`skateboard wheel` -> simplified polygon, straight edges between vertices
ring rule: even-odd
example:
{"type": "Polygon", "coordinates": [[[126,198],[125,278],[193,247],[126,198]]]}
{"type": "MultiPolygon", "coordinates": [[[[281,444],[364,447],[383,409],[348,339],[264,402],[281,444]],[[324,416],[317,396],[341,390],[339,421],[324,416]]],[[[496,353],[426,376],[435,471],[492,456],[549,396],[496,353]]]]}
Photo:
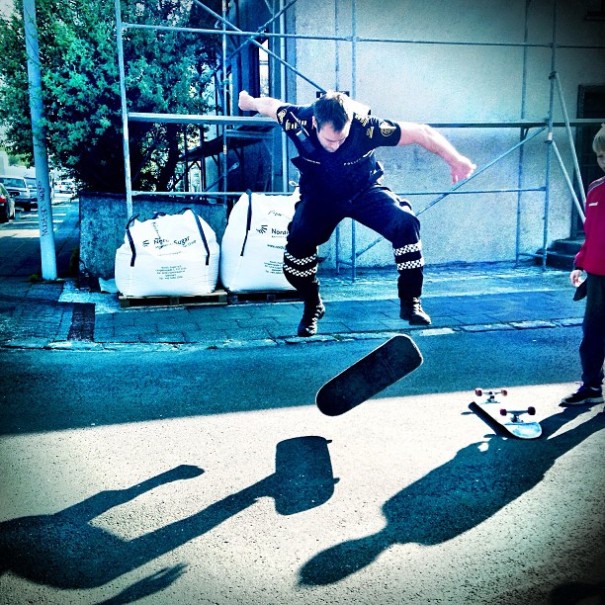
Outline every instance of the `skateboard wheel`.
{"type": "Polygon", "coordinates": [[[507,410],[505,408],[501,408],[499,411],[500,415],[502,416],[506,416],[507,414],[507,410]]]}
{"type": "Polygon", "coordinates": [[[483,392],[481,388],[476,388],[475,391],[476,396],[481,397],[483,394],[483,392]]]}
{"type": "Polygon", "coordinates": [[[534,415],[536,414],[536,410],[535,407],[531,406],[529,408],[528,406],[527,413],[530,415],[534,415]]]}

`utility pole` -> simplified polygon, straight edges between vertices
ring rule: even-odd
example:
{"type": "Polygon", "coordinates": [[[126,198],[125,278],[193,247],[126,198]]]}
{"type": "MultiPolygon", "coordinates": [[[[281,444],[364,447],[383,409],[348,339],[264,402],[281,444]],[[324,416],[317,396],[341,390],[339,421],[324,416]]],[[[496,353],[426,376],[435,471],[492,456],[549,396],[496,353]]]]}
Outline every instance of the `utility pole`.
{"type": "Polygon", "coordinates": [[[43,125],[44,112],[42,94],[42,82],[41,77],[35,0],[23,0],[26,47],[30,109],[33,138],[34,161],[36,173],[37,187],[42,279],[53,280],[57,279],[56,255],[52,214],[48,161],[45,129],[43,125]]]}

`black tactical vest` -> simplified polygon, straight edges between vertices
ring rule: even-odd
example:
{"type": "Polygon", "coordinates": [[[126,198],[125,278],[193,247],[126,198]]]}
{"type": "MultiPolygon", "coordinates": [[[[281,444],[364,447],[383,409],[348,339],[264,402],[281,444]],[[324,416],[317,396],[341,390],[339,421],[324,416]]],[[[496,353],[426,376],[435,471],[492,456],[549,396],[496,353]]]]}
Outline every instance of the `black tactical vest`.
{"type": "Polygon", "coordinates": [[[319,142],[311,121],[312,108],[304,108],[296,115],[289,109],[281,125],[288,124],[284,129],[300,154],[291,161],[300,172],[300,192],[303,197],[319,198],[323,200],[332,199],[339,201],[350,200],[376,182],[383,174],[376,159],[374,150],[368,143],[368,138],[361,120],[356,115],[352,121],[349,135],[340,148],[334,152],[325,151],[319,142]]]}

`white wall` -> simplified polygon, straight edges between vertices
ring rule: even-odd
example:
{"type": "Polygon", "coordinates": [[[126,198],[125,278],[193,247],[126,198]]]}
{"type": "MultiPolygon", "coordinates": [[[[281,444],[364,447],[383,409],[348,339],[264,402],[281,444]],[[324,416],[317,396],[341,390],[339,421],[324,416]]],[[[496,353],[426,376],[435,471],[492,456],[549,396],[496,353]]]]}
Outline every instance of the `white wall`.
{"type": "Polygon", "coordinates": [[[7,167],[9,166],[9,161],[8,156],[5,151],[1,150],[0,151],[0,174],[6,174],[7,167]]]}
{"type": "MultiPolygon", "coordinates": [[[[443,0],[435,3],[416,0],[298,0],[288,14],[288,32],[303,36],[347,36],[347,41],[290,39],[287,60],[321,87],[349,90],[379,117],[430,123],[494,122],[543,121],[549,114],[553,66],[553,0],[531,0],[528,5],[526,65],[524,73],[525,0],[443,0]],[[436,40],[461,44],[435,44],[436,40]]],[[[545,193],[523,193],[519,210],[517,193],[482,193],[449,196],[422,215],[422,232],[427,263],[466,262],[514,260],[516,252],[518,227],[520,252],[533,254],[542,246],[544,235],[545,193]]],[[[564,101],[571,119],[576,117],[578,85],[605,85],[605,21],[586,21],[586,12],[601,7],[593,0],[557,2],[554,66],[561,83],[564,101]]],[[[442,191],[450,188],[448,167],[438,158],[418,148],[384,148],[377,151],[387,170],[385,183],[399,193],[442,191]]],[[[520,128],[442,128],[443,134],[482,168],[519,142],[520,128]]],[[[547,242],[570,236],[572,200],[554,155],[551,163],[547,242]]],[[[515,189],[520,177],[519,152],[514,152],[466,185],[463,190],[515,189]]],[[[524,147],[521,187],[546,187],[548,146],[542,134],[524,147]]],[[[288,100],[305,104],[315,98],[315,87],[290,73],[288,77],[288,100]]],[[[361,266],[393,264],[391,248],[383,242],[358,258],[361,266]]],[[[554,136],[571,173],[573,166],[565,129],[557,128],[554,136]]],[[[341,258],[351,253],[350,222],[341,226],[341,258]]],[[[361,250],[376,239],[375,234],[358,226],[356,248],[361,250]]],[[[408,195],[417,211],[421,211],[436,195],[408,195]]],[[[322,251],[332,264],[336,255],[334,238],[322,251]]],[[[555,89],[553,118],[560,122],[564,117],[555,89]]]]}

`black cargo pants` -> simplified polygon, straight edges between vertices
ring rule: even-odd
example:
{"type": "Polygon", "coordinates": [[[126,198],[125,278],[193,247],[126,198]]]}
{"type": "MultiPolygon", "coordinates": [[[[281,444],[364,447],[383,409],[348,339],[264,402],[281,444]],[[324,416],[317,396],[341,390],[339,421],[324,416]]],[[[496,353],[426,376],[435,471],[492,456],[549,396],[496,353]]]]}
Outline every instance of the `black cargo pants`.
{"type": "Polygon", "coordinates": [[[587,274],[587,290],[586,305],[583,323],[583,337],[579,349],[582,368],[582,382],[586,386],[600,389],[604,379],[605,345],[605,276],[587,274]]]}
{"type": "Polygon", "coordinates": [[[422,296],[424,262],[420,237],[420,223],[408,202],[400,199],[387,187],[376,183],[349,201],[336,201],[311,197],[303,197],[296,207],[294,216],[289,228],[283,268],[286,278],[298,291],[306,301],[318,297],[319,285],[317,278],[317,247],[328,241],[339,222],[345,218],[351,218],[373,230],[391,242],[398,271],[398,293],[401,300],[422,296]]]}

